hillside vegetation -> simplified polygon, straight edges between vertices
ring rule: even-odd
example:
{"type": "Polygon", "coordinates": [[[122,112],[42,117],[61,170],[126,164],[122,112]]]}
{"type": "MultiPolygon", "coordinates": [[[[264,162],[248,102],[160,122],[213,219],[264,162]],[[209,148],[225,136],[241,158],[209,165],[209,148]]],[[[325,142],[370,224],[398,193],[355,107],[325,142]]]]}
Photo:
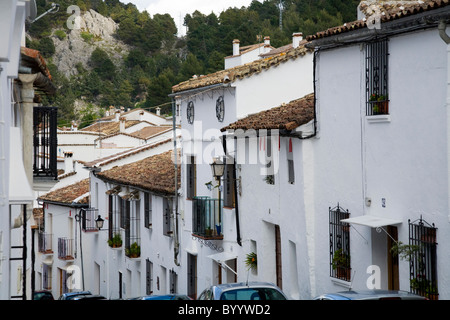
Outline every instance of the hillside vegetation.
{"type": "MultiPolygon", "coordinates": [[[[272,45],[277,47],[290,43],[293,33],[301,31],[306,36],[327,28],[355,20],[358,0],[285,0],[281,28],[279,18],[278,0],[253,1],[248,7],[230,8],[217,15],[213,13],[207,15],[195,10],[184,17],[184,23],[187,28],[186,36],[181,38],[177,37],[177,28],[171,15],[140,12],[132,3],[126,4],[116,0],[57,0],[60,8],[57,13],[49,14],[32,24],[27,25],[27,46],[39,50],[47,60],[55,83],[59,89],[57,95],[43,102],[59,107],[59,125],[69,125],[71,120],[82,120],[82,125],[86,125],[103,114],[110,105],[128,108],[142,107],[151,110],[160,105],[163,113],[170,114],[171,110],[169,94],[173,85],[190,78],[195,74],[208,74],[224,68],[224,57],[232,54],[232,39],[239,39],[242,46],[262,42],[264,36],[270,36],[272,45]],[[63,73],[58,67],[57,46],[75,31],[67,28],[67,20],[71,15],[66,9],[75,3],[80,9],[82,14],[93,10],[110,19],[118,26],[113,36],[118,46],[110,50],[99,45],[99,36],[82,29],[80,35],[84,42],[92,46],[92,50],[87,50],[84,57],[78,56],[80,61],[69,75],[63,73]],[[82,108],[74,108],[81,103],[82,108]],[[83,59],[88,63],[80,63],[83,59]]],[[[53,1],[37,0],[38,15],[49,9],[53,1]]]]}

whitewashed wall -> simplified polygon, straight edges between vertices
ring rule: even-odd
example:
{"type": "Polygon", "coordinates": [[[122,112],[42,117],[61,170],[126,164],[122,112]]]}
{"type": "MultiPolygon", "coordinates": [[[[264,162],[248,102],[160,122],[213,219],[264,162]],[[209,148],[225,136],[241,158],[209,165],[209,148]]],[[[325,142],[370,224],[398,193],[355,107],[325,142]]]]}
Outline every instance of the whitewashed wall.
{"type": "MultiPolygon", "coordinates": [[[[446,143],[447,135],[445,102],[446,98],[447,50],[436,29],[393,37],[389,41],[389,103],[390,122],[371,122],[365,115],[365,93],[364,52],[359,45],[321,52],[318,61],[318,91],[319,139],[314,140],[314,186],[316,238],[314,249],[316,253],[315,266],[317,281],[313,293],[317,294],[344,289],[333,282],[329,276],[328,223],[328,208],[339,204],[351,212],[351,217],[369,214],[401,220],[402,224],[398,226],[400,242],[408,243],[408,219],[415,220],[421,217],[428,222],[435,224],[438,229],[437,236],[438,278],[440,298],[445,299],[449,297],[448,285],[449,275],[445,267],[448,263],[447,246],[449,233],[446,143]],[[365,197],[370,197],[373,203],[369,208],[365,205],[365,197]],[[381,205],[385,198],[385,208],[381,205]]],[[[368,277],[366,270],[369,265],[376,264],[381,267],[381,287],[387,288],[386,250],[382,249],[386,237],[365,226],[357,226],[351,230],[351,245],[352,269],[354,273],[353,288],[365,288],[368,277]]],[[[400,261],[400,289],[409,290],[408,262],[400,261]]]]}

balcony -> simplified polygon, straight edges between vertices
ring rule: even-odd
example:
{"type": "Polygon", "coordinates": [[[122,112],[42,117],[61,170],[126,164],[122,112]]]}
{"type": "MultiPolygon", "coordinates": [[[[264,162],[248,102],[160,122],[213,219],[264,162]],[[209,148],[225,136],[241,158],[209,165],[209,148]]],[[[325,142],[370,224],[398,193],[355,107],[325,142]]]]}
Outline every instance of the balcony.
{"type": "Polygon", "coordinates": [[[193,235],[201,238],[213,240],[219,240],[223,239],[222,228],[222,220],[223,202],[224,201],[207,197],[193,197],[193,220],[192,231],[193,235]]]}
{"type": "Polygon", "coordinates": [[[96,226],[96,221],[98,214],[98,209],[94,208],[86,208],[82,210],[81,211],[81,222],[82,230],[86,232],[94,231],[98,231],[97,224],[96,226]]]}
{"type": "Polygon", "coordinates": [[[62,260],[74,260],[74,239],[62,238],[58,238],[58,258],[62,260]]]}
{"type": "Polygon", "coordinates": [[[38,234],[38,251],[41,253],[45,254],[49,254],[53,253],[52,242],[52,234],[50,234],[42,232],[38,234]]]}

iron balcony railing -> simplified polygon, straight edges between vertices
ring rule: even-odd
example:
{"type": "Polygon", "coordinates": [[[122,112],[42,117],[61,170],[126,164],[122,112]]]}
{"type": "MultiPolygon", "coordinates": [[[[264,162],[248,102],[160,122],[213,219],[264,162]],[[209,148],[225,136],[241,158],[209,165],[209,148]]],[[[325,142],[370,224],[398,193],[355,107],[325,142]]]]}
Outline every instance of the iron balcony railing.
{"type": "Polygon", "coordinates": [[[213,199],[209,197],[199,197],[193,197],[193,222],[192,229],[193,235],[198,236],[205,238],[212,239],[223,239],[222,228],[222,222],[223,200],[213,199]]]}
{"type": "Polygon", "coordinates": [[[81,210],[81,218],[82,230],[85,231],[98,231],[98,230],[95,219],[96,220],[98,216],[98,209],[94,208],[88,208],[81,210]]]}
{"type": "Polygon", "coordinates": [[[58,258],[64,260],[73,260],[74,258],[74,239],[62,238],[58,238],[58,258]]]}
{"type": "Polygon", "coordinates": [[[33,173],[34,177],[44,177],[57,179],[57,107],[33,107],[33,173]]]}
{"type": "Polygon", "coordinates": [[[38,233],[38,251],[41,253],[53,253],[52,240],[52,234],[44,233],[46,232],[40,232],[42,233],[38,233]]]}

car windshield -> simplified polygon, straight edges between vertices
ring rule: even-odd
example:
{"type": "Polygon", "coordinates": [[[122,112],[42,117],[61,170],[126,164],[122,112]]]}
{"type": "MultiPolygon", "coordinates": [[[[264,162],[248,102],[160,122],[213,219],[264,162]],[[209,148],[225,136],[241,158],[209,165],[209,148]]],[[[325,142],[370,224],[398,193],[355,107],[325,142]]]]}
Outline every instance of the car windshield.
{"type": "Polygon", "coordinates": [[[243,288],[241,289],[229,290],[222,293],[221,300],[287,300],[278,290],[271,288],[243,288]]]}

